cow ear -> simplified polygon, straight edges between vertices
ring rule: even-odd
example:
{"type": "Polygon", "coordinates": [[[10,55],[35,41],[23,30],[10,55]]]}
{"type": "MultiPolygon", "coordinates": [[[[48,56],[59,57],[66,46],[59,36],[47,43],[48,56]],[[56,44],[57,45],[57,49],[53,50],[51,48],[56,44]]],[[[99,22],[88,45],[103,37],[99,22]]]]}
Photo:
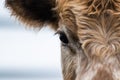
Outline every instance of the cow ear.
{"type": "Polygon", "coordinates": [[[8,9],[10,9],[13,16],[16,16],[17,20],[18,19],[29,26],[39,27],[40,28],[45,25],[47,24],[48,25],[52,25],[52,28],[56,29],[58,28],[57,24],[58,22],[58,18],[57,11],[54,10],[56,9],[54,9],[56,5],[55,2],[56,4],[55,0],[6,0],[5,4],[8,9]]]}

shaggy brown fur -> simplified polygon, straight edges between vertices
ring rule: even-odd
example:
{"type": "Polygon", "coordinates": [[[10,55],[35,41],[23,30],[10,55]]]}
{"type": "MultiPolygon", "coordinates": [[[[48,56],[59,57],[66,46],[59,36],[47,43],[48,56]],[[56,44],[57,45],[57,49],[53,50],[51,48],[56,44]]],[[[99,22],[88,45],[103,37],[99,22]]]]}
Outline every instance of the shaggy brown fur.
{"type": "Polygon", "coordinates": [[[109,80],[113,80],[112,75],[108,73],[108,72],[103,69],[102,70],[98,70],[97,72],[97,76],[96,74],[94,78],[93,76],[93,80],[102,80],[100,79],[109,80]]]}
{"type": "Polygon", "coordinates": [[[40,28],[45,24],[51,25],[52,23],[52,28],[56,30],[61,33],[62,32],[64,32],[68,39],[69,43],[64,44],[64,40],[61,45],[62,57],[62,64],[63,74],[64,80],[120,80],[120,0],[6,0],[6,6],[11,10],[13,15],[14,15],[20,20],[24,23],[29,25],[32,26],[40,26],[40,28]]]}

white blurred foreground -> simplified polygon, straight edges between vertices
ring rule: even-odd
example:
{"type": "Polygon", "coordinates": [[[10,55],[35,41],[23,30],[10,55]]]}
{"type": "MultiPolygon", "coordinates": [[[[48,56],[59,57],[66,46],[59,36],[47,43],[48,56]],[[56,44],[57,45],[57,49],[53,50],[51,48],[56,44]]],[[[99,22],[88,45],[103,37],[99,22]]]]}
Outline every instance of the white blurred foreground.
{"type": "MultiPolygon", "coordinates": [[[[0,31],[0,78],[4,78],[3,79],[0,79],[1,80],[9,80],[5,78],[10,78],[8,79],[10,80],[11,77],[15,78],[19,78],[14,80],[25,80],[20,78],[26,78],[45,78],[61,78],[61,73],[60,56],[60,47],[59,43],[58,36],[55,36],[54,33],[47,31],[49,30],[44,29],[39,32],[34,32],[23,29],[17,29],[1,28],[0,31]]],[[[43,79],[38,79],[41,80],[45,80],[43,79]]],[[[35,80],[37,79],[32,79],[35,80]]],[[[55,79],[51,79],[53,80],[55,79]]]]}

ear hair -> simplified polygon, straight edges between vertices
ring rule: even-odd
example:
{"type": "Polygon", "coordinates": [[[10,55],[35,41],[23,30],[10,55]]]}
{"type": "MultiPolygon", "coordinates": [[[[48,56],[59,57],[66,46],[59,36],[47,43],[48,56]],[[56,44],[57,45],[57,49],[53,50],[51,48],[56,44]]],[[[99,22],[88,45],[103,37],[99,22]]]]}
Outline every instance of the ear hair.
{"type": "Polygon", "coordinates": [[[55,3],[57,2],[54,0],[6,0],[5,4],[7,8],[8,7],[12,12],[12,15],[17,16],[15,17],[24,23],[30,26],[38,27],[39,25],[40,29],[42,25],[43,26],[46,24],[52,25],[52,28],[56,29],[59,27],[57,26],[58,20],[57,11],[53,10],[53,9],[56,5],[55,3]]]}

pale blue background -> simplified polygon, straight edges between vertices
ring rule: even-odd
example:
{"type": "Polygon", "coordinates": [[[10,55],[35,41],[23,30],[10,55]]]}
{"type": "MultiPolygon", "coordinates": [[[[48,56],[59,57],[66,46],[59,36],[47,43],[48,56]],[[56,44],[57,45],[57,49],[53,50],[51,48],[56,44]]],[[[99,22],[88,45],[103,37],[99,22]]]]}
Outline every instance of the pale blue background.
{"type": "Polygon", "coordinates": [[[1,0],[0,3],[0,80],[62,80],[61,70],[61,66],[60,61],[61,61],[60,56],[60,43],[57,35],[56,34],[55,36],[53,31],[48,29],[49,28],[45,28],[38,32],[30,28],[25,28],[25,26],[18,22],[15,18],[10,16],[10,11],[5,8],[4,7],[4,0],[1,0]]]}

